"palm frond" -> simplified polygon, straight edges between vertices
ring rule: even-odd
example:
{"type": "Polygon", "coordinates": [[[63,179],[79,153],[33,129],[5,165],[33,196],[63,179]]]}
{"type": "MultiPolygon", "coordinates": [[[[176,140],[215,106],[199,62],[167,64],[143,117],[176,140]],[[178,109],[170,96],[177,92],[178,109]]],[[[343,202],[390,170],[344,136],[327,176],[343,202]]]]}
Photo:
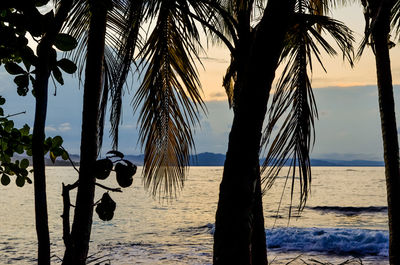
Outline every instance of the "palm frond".
{"type": "Polygon", "coordinates": [[[391,27],[395,34],[396,38],[398,38],[400,34],[400,1],[395,1],[395,3],[392,9],[391,26],[391,27]]]}
{"type": "Polygon", "coordinates": [[[209,38],[207,38],[207,41],[211,41],[212,44],[218,44],[224,42],[226,46],[230,49],[231,53],[233,53],[233,48],[238,44],[237,34],[238,28],[238,24],[235,18],[236,17],[232,10],[233,6],[232,1],[219,1],[204,0],[212,14],[208,17],[207,25],[204,30],[208,33],[209,38]]]}
{"type": "MultiPolygon", "coordinates": [[[[271,113],[268,126],[266,130],[266,135],[270,136],[274,127],[281,116],[287,112],[288,113],[277,135],[271,145],[264,164],[264,168],[271,166],[268,170],[265,182],[266,188],[269,189],[274,182],[275,178],[288,160],[290,164],[293,169],[292,184],[294,184],[295,174],[298,165],[298,170],[300,185],[300,195],[299,210],[302,210],[305,205],[308,195],[311,179],[311,168],[309,155],[314,137],[314,118],[318,117],[317,110],[309,78],[307,72],[307,64],[309,63],[307,47],[304,43],[291,51],[288,65],[285,69],[274,96],[271,108],[271,113]]],[[[291,197],[293,197],[294,185],[292,185],[291,192],[291,197]]]]}
{"type": "Polygon", "coordinates": [[[267,173],[263,181],[266,190],[270,188],[284,165],[290,164],[288,175],[292,178],[291,199],[293,199],[294,187],[297,172],[298,173],[300,197],[298,211],[303,209],[307,200],[310,189],[311,177],[311,167],[309,154],[314,143],[314,122],[318,115],[317,109],[308,73],[312,71],[312,58],[316,58],[320,65],[325,69],[322,62],[320,48],[329,55],[333,56],[337,54],[336,50],[322,37],[321,32],[329,33],[333,38],[343,54],[343,59],[347,59],[352,66],[354,57],[352,44],[354,40],[351,31],[341,23],[328,17],[302,13],[296,13],[296,23],[287,34],[284,49],[281,56],[287,63],[280,78],[270,107],[268,124],[264,132],[262,144],[265,148],[270,145],[262,171],[267,173]],[[273,131],[279,120],[286,115],[281,126],[276,135],[272,137],[273,131]],[[320,27],[321,31],[316,28],[320,27]]]}
{"type": "MultiPolygon", "coordinates": [[[[172,195],[183,186],[185,175],[185,168],[189,162],[189,153],[194,147],[193,137],[190,127],[198,122],[198,115],[199,107],[205,110],[200,94],[200,83],[194,61],[198,56],[198,52],[201,47],[200,40],[194,21],[184,10],[187,10],[186,1],[162,1],[156,25],[140,54],[142,58],[141,66],[145,69],[143,81],[134,98],[133,107],[135,111],[142,105],[139,116],[140,130],[139,134],[140,142],[144,149],[145,156],[144,163],[144,183],[146,188],[150,189],[154,197],[158,191],[160,195],[172,195]]],[[[193,10],[198,11],[199,6],[192,6],[193,10]]]]}
{"type": "Polygon", "coordinates": [[[125,13],[123,15],[125,18],[124,23],[118,30],[121,38],[119,41],[120,45],[117,55],[118,65],[116,66],[117,76],[111,88],[111,106],[110,121],[111,125],[110,134],[113,140],[113,149],[118,149],[118,135],[119,137],[118,129],[121,121],[123,89],[134,59],[136,48],[140,48],[141,42],[139,32],[144,15],[143,15],[145,0],[139,1],[130,1],[125,13]]]}
{"type": "MultiPolygon", "coordinates": [[[[122,101],[122,90],[128,74],[133,57],[138,38],[138,30],[140,26],[140,21],[142,11],[143,1],[131,1],[113,0],[113,9],[107,13],[107,18],[105,42],[106,42],[105,51],[102,100],[99,110],[99,148],[101,148],[103,138],[104,122],[109,96],[112,102],[110,116],[111,128],[110,133],[113,137],[113,146],[116,148],[118,144],[118,127],[120,122],[122,101]]],[[[85,0],[75,0],[73,9],[70,13],[70,16],[63,30],[74,37],[78,40],[78,47],[67,55],[77,64],[78,68],[77,74],[80,81],[82,77],[86,58],[87,33],[91,14],[89,2],[85,0]]]]}

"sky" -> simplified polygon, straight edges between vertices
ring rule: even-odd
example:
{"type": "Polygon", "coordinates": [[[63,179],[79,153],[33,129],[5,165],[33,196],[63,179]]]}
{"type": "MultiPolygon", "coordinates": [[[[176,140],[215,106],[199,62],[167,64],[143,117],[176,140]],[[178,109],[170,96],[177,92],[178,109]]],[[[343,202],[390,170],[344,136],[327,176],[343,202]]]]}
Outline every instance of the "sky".
{"type": "MultiPolygon", "coordinates": [[[[311,157],[322,159],[342,159],[349,160],[356,159],[383,160],[381,139],[375,64],[374,57],[371,51],[367,50],[353,68],[342,61],[341,54],[335,58],[324,57],[324,62],[327,74],[314,62],[314,71],[312,75],[312,83],[319,112],[319,118],[316,122],[316,140],[311,157]]],[[[195,135],[196,153],[207,152],[226,153],[229,131],[232,123],[233,113],[228,106],[224,89],[222,87],[222,79],[230,60],[229,52],[221,46],[206,46],[206,53],[201,56],[204,68],[199,65],[199,70],[203,91],[203,95],[208,111],[200,114],[200,124],[194,129],[195,135]]],[[[65,75],[65,86],[58,85],[56,89],[50,84],[50,91],[46,132],[48,136],[61,135],[64,140],[64,145],[70,153],[78,154],[80,146],[80,135],[82,100],[83,89],[73,77],[65,75]]],[[[21,126],[26,123],[33,127],[34,103],[32,94],[22,98],[17,95],[15,86],[10,76],[0,67],[0,94],[6,98],[5,113],[10,114],[26,110],[26,114],[14,117],[15,123],[21,126]]],[[[138,82],[133,81],[133,91],[126,93],[124,98],[123,121],[120,131],[120,151],[129,154],[139,154],[143,152],[138,144],[137,115],[133,115],[130,103],[138,82]]],[[[334,18],[344,21],[354,32],[358,44],[361,39],[364,25],[362,10],[359,6],[350,6],[333,11],[334,18]]],[[[395,86],[396,114],[399,115],[398,108],[400,74],[400,48],[396,46],[391,51],[393,82],[395,86]]],[[[109,140],[105,138],[104,151],[110,150],[109,140]]],[[[108,134],[109,125],[107,125],[104,135],[108,134]]],[[[276,75],[279,76],[281,69],[279,68],[276,75]]]]}

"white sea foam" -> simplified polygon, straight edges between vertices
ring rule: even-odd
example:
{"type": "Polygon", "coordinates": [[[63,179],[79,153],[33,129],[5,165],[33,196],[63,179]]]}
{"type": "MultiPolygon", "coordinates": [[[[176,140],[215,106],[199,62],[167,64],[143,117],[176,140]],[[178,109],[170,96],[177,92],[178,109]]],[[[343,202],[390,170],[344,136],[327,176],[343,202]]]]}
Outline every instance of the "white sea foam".
{"type": "Polygon", "coordinates": [[[383,230],[350,229],[336,228],[277,228],[270,230],[266,230],[266,234],[268,243],[268,248],[272,250],[283,251],[318,252],[340,255],[349,255],[358,256],[373,255],[387,257],[388,255],[388,232],[383,230]]]}

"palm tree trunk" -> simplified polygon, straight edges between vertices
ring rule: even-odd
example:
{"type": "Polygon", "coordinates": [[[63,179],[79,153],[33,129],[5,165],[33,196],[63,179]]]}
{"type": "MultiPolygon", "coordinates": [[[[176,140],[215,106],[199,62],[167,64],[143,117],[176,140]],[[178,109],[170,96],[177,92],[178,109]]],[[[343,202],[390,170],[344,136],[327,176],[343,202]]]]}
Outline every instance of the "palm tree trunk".
{"type": "Polygon", "coordinates": [[[50,243],[48,223],[48,217],[46,191],[46,183],[44,153],[45,125],[47,110],[48,88],[48,80],[50,75],[48,53],[48,45],[41,43],[38,48],[38,56],[39,60],[36,69],[35,98],[36,100],[34,125],[32,143],[32,151],[34,175],[34,187],[35,209],[35,218],[38,243],[38,264],[50,264],[50,243]]]}
{"type": "Polygon", "coordinates": [[[374,41],[379,99],[379,103],[384,154],[386,183],[387,189],[388,210],[389,230],[389,260],[391,265],[400,265],[400,182],[399,161],[399,152],[398,135],[396,123],[394,98],[393,91],[388,41],[390,26],[390,14],[392,6],[389,1],[383,0],[380,10],[377,14],[375,25],[372,32],[373,41],[374,41]]]}
{"type": "Polygon", "coordinates": [[[293,11],[294,5],[294,0],[273,0],[268,2],[263,18],[260,23],[251,47],[249,56],[242,61],[247,64],[238,73],[238,78],[235,88],[235,93],[239,92],[234,113],[234,119],[229,137],[229,141],[222,181],[220,185],[220,192],[216,219],[214,239],[214,264],[257,264],[263,265],[267,264],[265,236],[261,195],[259,156],[262,131],[262,127],[267,107],[267,103],[272,82],[274,78],[279,57],[283,47],[283,41],[288,25],[290,15],[293,11]]]}
{"type": "Polygon", "coordinates": [[[102,81],[106,24],[107,11],[103,1],[90,1],[91,15],[90,26],[88,39],[86,69],[85,74],[84,94],[82,120],[81,149],[79,183],[76,201],[76,205],[70,240],[70,245],[66,246],[66,251],[64,257],[63,264],[78,265],[86,263],[88,253],[92,222],[94,202],[95,184],[95,177],[93,173],[94,164],[97,158],[98,150],[98,129],[99,107],[102,88],[102,81]]]}
{"type": "MultiPolygon", "coordinates": [[[[255,201],[253,205],[253,212],[254,224],[252,236],[251,241],[251,245],[252,249],[251,256],[252,264],[268,264],[267,255],[267,249],[265,229],[264,222],[264,215],[263,210],[262,199],[261,182],[259,177],[256,185],[255,196],[255,201]]],[[[260,173],[257,174],[260,175],[260,173]]]]}

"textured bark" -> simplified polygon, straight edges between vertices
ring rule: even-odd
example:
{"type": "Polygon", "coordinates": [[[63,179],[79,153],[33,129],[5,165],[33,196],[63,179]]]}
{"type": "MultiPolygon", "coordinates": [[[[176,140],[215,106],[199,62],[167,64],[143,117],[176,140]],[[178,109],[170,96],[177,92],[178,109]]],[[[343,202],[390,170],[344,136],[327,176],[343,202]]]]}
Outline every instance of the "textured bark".
{"type": "Polygon", "coordinates": [[[95,186],[95,177],[92,169],[97,158],[98,148],[98,127],[99,107],[102,88],[102,80],[106,23],[106,19],[107,11],[102,1],[95,0],[90,2],[91,10],[91,16],[87,50],[87,57],[85,75],[82,121],[80,168],[78,191],[76,201],[76,205],[69,246],[67,246],[64,257],[63,264],[78,265],[85,264],[88,255],[93,213],[95,186]]]}
{"type": "Polygon", "coordinates": [[[378,88],[382,135],[384,151],[385,171],[387,191],[389,230],[389,260],[391,265],[400,265],[400,182],[399,161],[399,152],[398,135],[396,123],[395,109],[389,52],[388,43],[388,39],[390,27],[390,11],[394,1],[382,0],[380,7],[376,9],[376,21],[372,33],[374,43],[376,63],[378,88]]]}
{"type": "Polygon", "coordinates": [[[283,41],[288,25],[290,15],[293,11],[294,0],[269,0],[264,15],[254,34],[252,40],[243,40],[242,45],[238,50],[238,62],[241,67],[238,71],[237,81],[235,85],[235,100],[234,117],[230,135],[223,176],[220,186],[220,192],[216,220],[214,239],[214,264],[267,264],[265,236],[261,194],[259,156],[262,127],[266,111],[270,88],[275,75],[279,57],[283,47],[283,41]]]}

